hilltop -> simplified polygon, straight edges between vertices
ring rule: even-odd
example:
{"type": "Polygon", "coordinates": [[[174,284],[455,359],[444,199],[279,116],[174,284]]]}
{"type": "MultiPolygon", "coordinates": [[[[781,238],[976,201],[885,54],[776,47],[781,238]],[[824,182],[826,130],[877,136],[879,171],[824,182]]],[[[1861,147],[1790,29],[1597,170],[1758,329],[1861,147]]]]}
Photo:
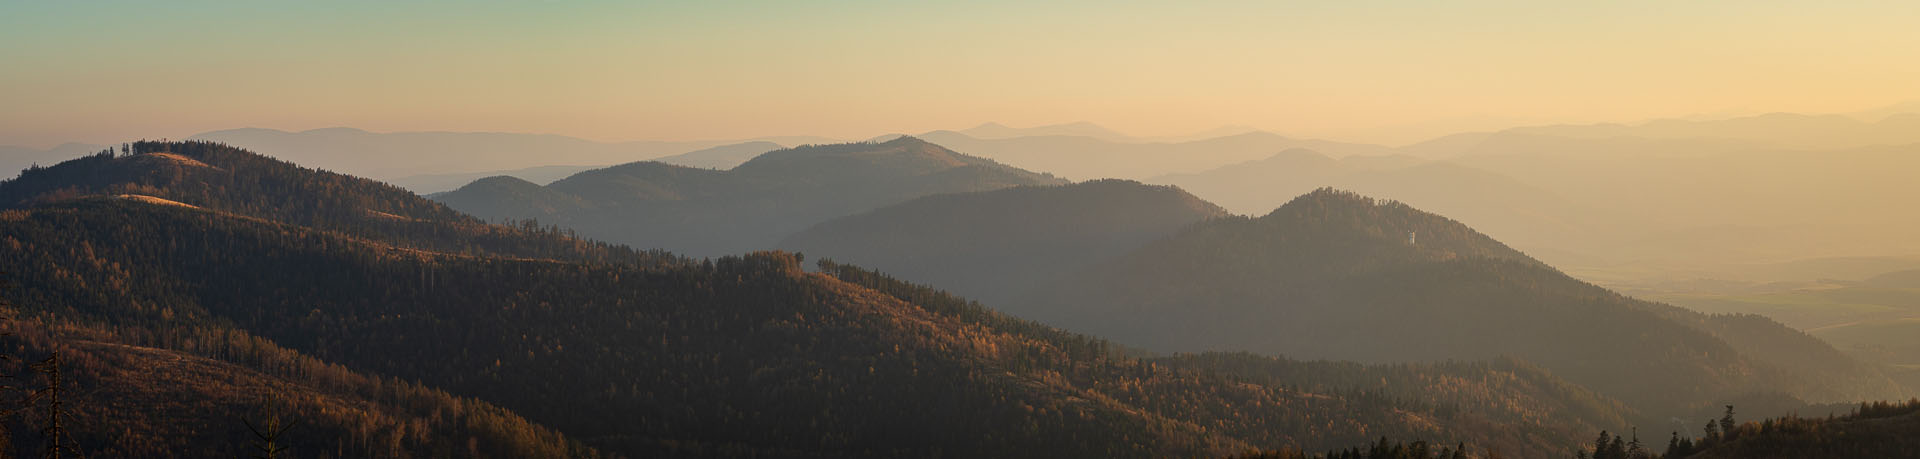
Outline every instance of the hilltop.
{"type": "Polygon", "coordinates": [[[587,236],[640,247],[659,248],[693,256],[711,257],[773,247],[780,238],[824,221],[928,195],[1000,189],[1013,186],[1059,184],[1062,180],[962,154],[910,136],[884,142],[805,146],[768,152],[728,170],[699,169],[656,162],[638,162],[583,172],[542,187],[473,185],[434,197],[443,203],[488,219],[533,219],[572,228],[587,236]]]}

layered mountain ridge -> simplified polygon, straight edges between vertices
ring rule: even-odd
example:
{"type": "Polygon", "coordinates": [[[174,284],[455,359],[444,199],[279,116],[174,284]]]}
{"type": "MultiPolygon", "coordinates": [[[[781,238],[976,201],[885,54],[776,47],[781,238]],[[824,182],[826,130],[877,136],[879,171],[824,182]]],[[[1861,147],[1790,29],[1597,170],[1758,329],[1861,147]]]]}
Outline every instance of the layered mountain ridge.
{"type": "Polygon", "coordinates": [[[728,170],[699,169],[654,162],[639,162],[583,172],[535,190],[523,185],[505,187],[479,183],[433,197],[439,201],[487,219],[532,219],[570,227],[590,237],[642,247],[660,248],[692,256],[708,257],[771,248],[780,238],[820,222],[927,195],[999,189],[1012,186],[1059,184],[1062,180],[962,154],[909,136],[884,142],[805,146],[768,152],[728,170]]]}
{"type": "MultiPolygon", "coordinates": [[[[0,238],[19,290],[7,294],[25,313],[99,329],[98,346],[53,336],[53,342],[118,352],[133,346],[202,354],[231,366],[271,368],[230,346],[203,346],[206,336],[247,336],[350,373],[404,380],[506,410],[558,435],[543,444],[578,442],[613,455],[798,456],[996,455],[1155,456],[1229,453],[1255,447],[1292,446],[1320,450],[1362,443],[1381,435],[1483,445],[1521,454],[1565,454],[1567,434],[1617,425],[1626,409],[1523,365],[1358,367],[1280,364],[1293,380],[1226,371],[1203,359],[1179,364],[1128,357],[1103,341],[1002,315],[965,300],[853,267],[826,264],[821,275],[801,270],[798,256],[771,252],[701,261],[580,240],[552,227],[490,225],[374,182],[301,168],[214,143],[136,143],[128,156],[105,154],[36,171],[1,185],[0,238]],[[1297,384],[1353,371],[1375,376],[1297,384]],[[1539,406],[1511,401],[1516,397],[1571,401],[1539,406]]],[[[427,441],[395,455],[459,455],[459,442],[427,441]]],[[[514,431],[469,431],[437,437],[469,436],[482,446],[516,441],[514,431]]],[[[94,451],[111,450],[129,440],[86,436],[94,451]]],[[[157,393],[183,401],[205,396],[159,386],[157,393]]],[[[76,424],[70,429],[109,433],[122,425],[76,424]]]]}

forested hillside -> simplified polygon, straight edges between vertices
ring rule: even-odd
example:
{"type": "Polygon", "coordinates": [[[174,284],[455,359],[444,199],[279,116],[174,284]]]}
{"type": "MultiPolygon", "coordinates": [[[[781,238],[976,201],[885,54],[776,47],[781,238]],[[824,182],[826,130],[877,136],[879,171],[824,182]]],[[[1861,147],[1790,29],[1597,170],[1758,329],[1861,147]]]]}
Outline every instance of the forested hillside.
{"type": "Polygon", "coordinates": [[[48,419],[61,418],[61,444],[68,454],[90,457],[252,457],[266,444],[252,429],[266,430],[272,421],[286,429],[274,438],[276,446],[300,457],[597,457],[600,453],[492,404],[393,378],[370,376],[313,359],[228,327],[188,327],[164,329],[80,325],[63,320],[35,318],[12,321],[0,343],[0,372],[17,376],[3,399],[14,415],[3,420],[9,444],[0,453],[13,457],[30,457],[55,446],[48,419]],[[49,359],[57,354],[59,386],[52,385],[49,359]],[[62,403],[58,411],[50,405],[56,386],[62,403]]]}
{"type": "MultiPolygon", "coordinates": [[[[1249,439],[1261,448],[1289,447],[1317,451],[1367,443],[1382,436],[1468,444],[1523,455],[1537,455],[1566,447],[1553,439],[1579,434],[1566,430],[1579,425],[1625,425],[1635,414],[1626,406],[1517,360],[1423,364],[1366,365],[1347,362],[1305,362],[1241,353],[1159,356],[1135,361],[1135,369],[1115,375],[1055,369],[1062,377],[1088,385],[1102,394],[1132,403],[1146,410],[1195,420],[1214,431],[1249,439]],[[1246,397],[1250,393],[1293,394],[1275,399],[1246,397]],[[1391,415],[1366,422],[1353,421],[1380,415],[1383,410],[1391,415]],[[1329,437],[1341,440],[1313,441],[1308,439],[1329,437]]],[[[1114,360],[1114,348],[1102,340],[1002,314],[972,301],[924,286],[904,282],[876,272],[823,260],[819,263],[823,272],[938,312],[1067,350],[1073,361],[1114,360]]]]}
{"type": "Polygon", "coordinates": [[[647,248],[660,248],[695,257],[710,257],[772,248],[781,238],[821,222],[928,195],[1001,189],[1014,186],[1059,184],[1065,181],[961,154],[910,136],[885,142],[804,146],[767,152],[726,171],[646,161],[587,171],[544,186],[501,178],[484,179],[434,198],[452,207],[488,219],[533,219],[577,230],[588,237],[647,248]]]}
{"type": "Polygon", "coordinates": [[[69,200],[80,197],[156,198],[185,205],[323,230],[410,248],[453,253],[650,264],[673,263],[677,258],[659,252],[641,253],[625,247],[577,238],[570,232],[523,222],[507,225],[491,225],[394,186],[362,178],[310,169],[217,143],[144,141],[123,145],[121,154],[108,151],[51,166],[26,170],[15,180],[0,182],[0,206],[16,207],[69,200]]]}
{"type": "Polygon", "coordinates": [[[1864,458],[1910,457],[1920,450],[1920,437],[1913,434],[1920,429],[1920,399],[1903,402],[1880,402],[1862,403],[1849,414],[1837,417],[1808,417],[1788,416],[1743,423],[1733,422],[1722,423],[1733,428],[1717,429],[1702,438],[1673,438],[1664,457],[1668,459],[1691,458],[1707,459],[1734,458],[1752,459],[1833,457],[1864,458]]]}
{"type": "Polygon", "coordinates": [[[291,185],[341,179],[202,143],[141,143],[125,155],[103,155],[38,171],[33,180],[0,184],[17,201],[0,215],[0,259],[20,288],[7,294],[24,317],[66,328],[11,337],[17,352],[33,358],[50,349],[119,362],[170,362],[168,380],[117,373],[79,362],[70,383],[101,388],[119,381],[150,382],[141,396],[74,399],[73,410],[109,410],[74,447],[89,451],[133,451],[152,418],[227,418],[270,386],[286,388],[294,415],[318,419],[296,435],[308,451],[399,451],[418,456],[477,447],[566,448],[573,440],[616,455],[826,456],[1156,456],[1230,453],[1256,448],[1345,448],[1386,436],[1488,446],[1518,453],[1566,453],[1564,434],[1617,426],[1625,409],[1562,382],[1512,384],[1546,377],[1522,366],[1380,368],[1362,382],[1336,367],[1324,381],[1297,373],[1287,382],[1177,361],[1141,360],[1100,340],[1008,317],[959,298],[847,266],[825,265],[833,275],[804,273],[795,254],[762,253],[697,262],[582,241],[552,230],[490,226],[440,212],[431,202],[364,200],[348,185],[334,190],[350,197],[304,196],[291,185]],[[393,226],[391,218],[356,218],[351,205],[385,205],[417,226],[393,226]],[[462,397],[446,421],[423,420],[409,410],[462,397]],[[261,181],[228,164],[280,164],[284,178],[261,181]],[[383,416],[406,420],[407,437],[347,431],[384,425],[383,416]],[[387,409],[378,401],[401,389],[422,401],[387,409]],[[193,401],[170,409],[160,402],[114,405],[112,399],[193,401]],[[55,172],[95,181],[68,185],[50,179],[55,172]],[[366,407],[358,411],[312,411],[331,404],[366,407]],[[259,187],[257,194],[219,188],[222,183],[259,187]],[[218,378],[251,371],[266,375],[264,380],[218,378]],[[301,206],[336,210],[304,216],[301,206]]]}

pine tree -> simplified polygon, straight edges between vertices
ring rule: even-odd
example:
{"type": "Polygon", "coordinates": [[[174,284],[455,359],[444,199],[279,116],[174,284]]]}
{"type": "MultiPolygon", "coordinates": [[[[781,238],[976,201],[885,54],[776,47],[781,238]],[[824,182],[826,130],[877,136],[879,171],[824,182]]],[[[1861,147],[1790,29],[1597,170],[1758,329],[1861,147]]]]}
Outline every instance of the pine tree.
{"type": "Polygon", "coordinates": [[[1735,413],[1733,405],[1726,405],[1725,415],[1719,421],[1720,429],[1723,435],[1730,438],[1735,433],[1736,422],[1734,416],[1735,413]]]}
{"type": "Polygon", "coordinates": [[[1625,457],[1634,458],[1642,457],[1645,453],[1643,445],[1637,434],[1637,426],[1632,428],[1631,435],[1631,441],[1627,443],[1624,453],[1625,457]]]}
{"type": "Polygon", "coordinates": [[[1607,431],[1603,430],[1596,439],[1594,443],[1594,448],[1593,459],[1613,459],[1608,454],[1609,448],[1612,443],[1613,438],[1607,431]]]}

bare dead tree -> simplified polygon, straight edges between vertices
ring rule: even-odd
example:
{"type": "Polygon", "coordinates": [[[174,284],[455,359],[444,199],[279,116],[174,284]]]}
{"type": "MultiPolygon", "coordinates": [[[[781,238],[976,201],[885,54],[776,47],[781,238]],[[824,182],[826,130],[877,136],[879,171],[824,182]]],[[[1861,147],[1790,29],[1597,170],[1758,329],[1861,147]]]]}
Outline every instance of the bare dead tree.
{"type": "Polygon", "coordinates": [[[243,418],[242,421],[255,436],[254,447],[259,453],[255,457],[261,459],[277,459],[280,454],[290,449],[290,445],[282,444],[281,439],[287,431],[298,424],[298,420],[283,420],[276,406],[277,394],[270,393],[266,401],[266,418],[263,424],[256,426],[253,422],[243,418]]]}

